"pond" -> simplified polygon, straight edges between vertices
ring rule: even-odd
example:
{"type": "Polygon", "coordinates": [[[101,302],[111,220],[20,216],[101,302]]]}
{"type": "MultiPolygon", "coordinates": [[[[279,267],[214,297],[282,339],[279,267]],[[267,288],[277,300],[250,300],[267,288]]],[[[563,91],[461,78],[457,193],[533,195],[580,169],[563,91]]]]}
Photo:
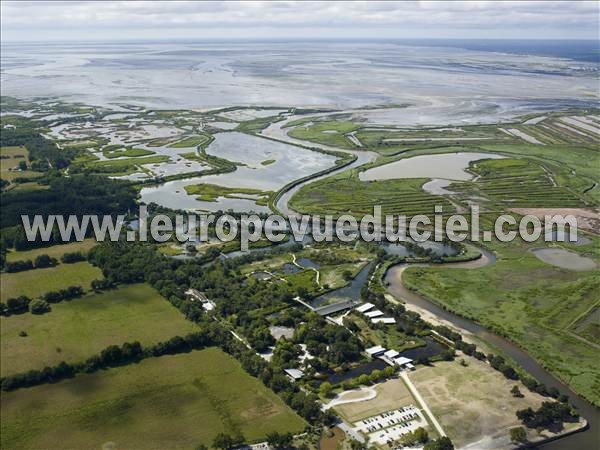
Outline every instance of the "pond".
{"type": "Polygon", "coordinates": [[[435,356],[439,355],[444,352],[447,348],[434,339],[429,337],[425,337],[426,344],[425,346],[417,347],[401,352],[399,356],[409,358],[413,360],[417,360],[420,358],[431,358],[435,356]]]}
{"type": "Polygon", "coordinates": [[[591,238],[586,237],[580,233],[577,234],[577,237],[575,242],[570,241],[569,235],[568,231],[564,233],[564,236],[560,236],[556,230],[546,232],[544,236],[544,240],[548,242],[565,242],[573,244],[577,246],[581,246],[590,244],[593,242],[591,238]]]}
{"type": "Polygon", "coordinates": [[[372,168],[360,173],[359,177],[361,181],[369,181],[395,179],[410,178],[438,178],[450,180],[470,180],[474,176],[466,170],[471,162],[486,159],[501,159],[505,157],[499,155],[487,153],[458,152],[453,153],[417,156],[398,160],[384,165],[372,168]]]}
{"type": "Polygon", "coordinates": [[[309,304],[314,308],[318,308],[325,305],[336,304],[339,302],[344,302],[350,300],[360,300],[360,292],[367,279],[372,262],[362,268],[358,274],[349,285],[320,296],[312,300],[309,304]]]}
{"type": "Polygon", "coordinates": [[[451,195],[455,193],[448,189],[445,189],[452,184],[452,180],[438,179],[433,179],[423,184],[422,189],[426,192],[435,195],[451,195]]]}
{"type": "Polygon", "coordinates": [[[560,248],[541,248],[532,250],[532,252],[537,258],[546,263],[558,267],[569,270],[578,271],[587,271],[594,270],[597,266],[594,260],[588,257],[582,256],[576,253],[560,248]]]}
{"type": "Polygon", "coordinates": [[[302,270],[302,269],[295,265],[291,263],[286,263],[282,266],[281,270],[282,270],[284,274],[288,275],[295,274],[303,271],[302,270]]]}
{"type": "Polygon", "coordinates": [[[297,263],[303,267],[308,268],[312,268],[317,269],[321,266],[319,264],[313,261],[308,258],[298,258],[297,263]]]}

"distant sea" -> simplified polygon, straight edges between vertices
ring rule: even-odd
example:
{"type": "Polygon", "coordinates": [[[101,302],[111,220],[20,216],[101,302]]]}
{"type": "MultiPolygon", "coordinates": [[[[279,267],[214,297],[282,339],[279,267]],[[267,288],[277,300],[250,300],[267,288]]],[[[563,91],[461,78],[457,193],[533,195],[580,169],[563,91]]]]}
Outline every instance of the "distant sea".
{"type": "Polygon", "coordinates": [[[539,40],[378,39],[328,40],[188,40],[140,41],[2,43],[0,55],[0,90],[2,94],[25,98],[42,97],[82,103],[118,110],[126,105],[160,109],[222,108],[234,105],[327,108],[344,110],[385,105],[383,109],[360,113],[373,122],[406,125],[495,122],[531,112],[542,112],[559,108],[598,106],[598,76],[600,72],[599,43],[595,41],[539,40]],[[403,108],[390,108],[389,105],[411,105],[403,108]]]}
{"type": "Polygon", "coordinates": [[[600,40],[531,40],[497,39],[403,39],[394,41],[395,43],[408,45],[458,48],[475,51],[484,51],[525,55],[533,55],[566,58],[580,61],[593,62],[600,62],[600,40]]]}

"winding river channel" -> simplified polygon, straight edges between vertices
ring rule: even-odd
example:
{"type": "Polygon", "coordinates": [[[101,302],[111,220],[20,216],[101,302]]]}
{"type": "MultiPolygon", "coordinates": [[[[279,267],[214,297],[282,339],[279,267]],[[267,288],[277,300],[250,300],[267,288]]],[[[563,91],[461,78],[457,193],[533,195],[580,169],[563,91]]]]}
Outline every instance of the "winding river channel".
{"type": "MultiPolygon", "coordinates": [[[[556,387],[560,392],[568,395],[571,403],[577,408],[581,416],[587,420],[589,428],[584,431],[575,433],[535,447],[551,450],[578,450],[597,449],[600,444],[600,410],[579,396],[566,385],[546,370],[531,356],[515,344],[471,320],[465,318],[446,310],[427,298],[405,287],[402,281],[402,274],[408,264],[399,264],[389,268],[383,279],[388,291],[393,296],[419,308],[448,323],[459,330],[472,334],[500,350],[538,380],[549,387],[556,387]]],[[[321,145],[310,144],[323,149],[355,154],[357,158],[354,162],[341,168],[303,180],[282,194],[275,205],[282,213],[288,215],[299,215],[288,206],[292,196],[305,185],[340,172],[374,161],[377,157],[377,153],[364,151],[353,151],[321,145]]],[[[494,254],[481,248],[482,257],[473,261],[441,264],[449,270],[456,268],[477,269],[494,263],[496,259],[494,254]]],[[[288,136],[283,127],[290,119],[273,124],[263,131],[264,135],[291,143],[305,145],[305,143],[288,136]]]]}
{"type": "MultiPolygon", "coordinates": [[[[402,281],[402,274],[409,264],[398,264],[390,268],[384,276],[384,283],[389,293],[393,296],[430,313],[437,318],[449,323],[460,331],[469,333],[497,348],[515,361],[529,373],[537,379],[550,387],[555,387],[569,396],[570,401],[578,410],[581,415],[588,421],[589,429],[537,446],[544,449],[561,450],[568,449],[577,450],[598,448],[600,437],[598,429],[600,425],[600,410],[579,396],[545,369],[527,353],[516,345],[473,321],[448,311],[427,298],[407,288],[402,281]]],[[[494,263],[496,258],[492,252],[482,249],[482,258],[473,261],[441,264],[435,267],[444,266],[450,270],[457,268],[477,269],[494,263]]]]}

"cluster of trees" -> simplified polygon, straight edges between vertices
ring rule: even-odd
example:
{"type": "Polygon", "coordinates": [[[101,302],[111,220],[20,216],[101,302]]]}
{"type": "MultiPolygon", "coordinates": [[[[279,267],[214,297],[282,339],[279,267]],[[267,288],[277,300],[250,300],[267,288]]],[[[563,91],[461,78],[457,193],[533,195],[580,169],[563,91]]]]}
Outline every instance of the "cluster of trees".
{"type": "Polygon", "coordinates": [[[50,311],[51,309],[49,304],[80,297],[85,293],[81,286],[71,286],[57,291],[51,291],[44,294],[38,299],[33,300],[26,296],[21,296],[14,298],[9,298],[6,303],[0,302],[0,315],[6,316],[13,314],[20,314],[28,310],[32,313],[37,314],[42,314],[50,311]]]}
{"type": "Polygon", "coordinates": [[[242,433],[238,431],[232,433],[225,433],[221,432],[217,434],[213,440],[212,444],[212,448],[223,450],[231,450],[244,444],[245,439],[242,433]]]}
{"type": "Polygon", "coordinates": [[[20,260],[18,261],[4,262],[4,267],[5,271],[9,273],[13,273],[25,271],[34,269],[33,261],[29,260],[20,260]]]}
{"type": "Polygon", "coordinates": [[[451,440],[446,435],[437,439],[427,442],[423,448],[423,450],[454,450],[454,446],[451,440]]]}
{"type": "Polygon", "coordinates": [[[564,422],[573,422],[579,420],[579,415],[567,404],[559,402],[543,402],[539,409],[534,411],[531,407],[516,412],[517,417],[522,421],[524,425],[531,428],[561,429],[564,422]]]}
{"type": "Polygon", "coordinates": [[[70,252],[62,255],[61,260],[61,262],[67,264],[71,264],[87,260],[86,255],[85,255],[81,252],[70,252]]]}
{"type": "Polygon", "coordinates": [[[11,128],[5,128],[0,135],[0,146],[23,146],[27,148],[32,169],[38,171],[45,171],[52,168],[57,169],[66,168],[78,152],[69,148],[60,149],[51,141],[43,137],[36,129],[36,124],[32,121],[22,121],[19,127],[11,128]]]}
{"type": "MultiPolygon", "coordinates": [[[[0,219],[1,238],[0,247],[5,249],[14,247],[18,250],[40,247],[63,242],[56,224],[53,229],[48,242],[44,242],[38,236],[36,241],[28,241],[22,223],[21,215],[28,215],[31,219],[36,215],[41,215],[45,221],[49,215],[61,215],[65,217],[72,215],[80,217],[85,214],[98,216],[123,214],[136,206],[135,199],[136,193],[133,187],[122,181],[109,179],[102,177],[73,175],[68,178],[58,175],[48,176],[49,189],[37,190],[12,190],[0,193],[0,199],[3,210],[0,219]]],[[[90,225],[88,235],[93,231],[90,225]]]]}
{"type": "Polygon", "coordinates": [[[21,296],[7,299],[6,303],[0,302],[0,315],[7,316],[5,315],[17,314],[22,313],[28,310],[31,299],[28,297],[23,295],[21,296]]]}
{"type": "Polygon", "coordinates": [[[293,342],[306,344],[308,350],[312,355],[321,359],[333,367],[360,359],[364,346],[358,337],[343,327],[331,324],[322,317],[315,313],[307,315],[307,320],[295,330],[293,342]]]}
{"type": "Polygon", "coordinates": [[[37,256],[33,262],[30,260],[22,260],[9,262],[5,262],[4,268],[7,272],[12,273],[41,268],[53,267],[58,263],[57,259],[50,256],[46,254],[42,254],[37,256]]]}
{"type": "MultiPolygon", "coordinates": [[[[363,374],[355,378],[343,381],[341,384],[343,390],[349,390],[354,389],[362,385],[365,386],[371,385],[393,377],[396,375],[396,368],[392,366],[387,366],[381,370],[377,369],[373,370],[370,374],[363,374]]],[[[320,393],[325,395],[333,390],[333,386],[328,382],[323,382],[320,387],[320,393]]]]}
{"type": "Polygon", "coordinates": [[[407,433],[403,435],[400,439],[400,443],[407,446],[411,447],[419,445],[423,445],[429,441],[429,436],[427,432],[424,428],[420,427],[415,430],[407,433]]]}
{"type": "Polygon", "coordinates": [[[273,351],[271,362],[275,365],[282,368],[296,368],[299,364],[298,358],[302,353],[302,348],[297,344],[284,338],[282,338],[277,342],[273,351]]]}
{"type": "Polygon", "coordinates": [[[30,312],[34,314],[43,314],[50,311],[51,310],[50,306],[48,302],[42,299],[35,299],[30,302],[29,307],[30,312]]]}
{"type": "Polygon", "coordinates": [[[518,398],[523,398],[524,396],[517,385],[514,385],[511,389],[511,391],[510,391],[513,397],[518,398]]]}
{"type": "Polygon", "coordinates": [[[84,294],[84,289],[80,286],[69,286],[69,287],[55,291],[51,291],[46,293],[41,296],[41,298],[49,303],[57,303],[62,301],[80,297],[84,294]]]}
{"type": "Polygon", "coordinates": [[[254,352],[232,337],[219,323],[212,320],[205,314],[200,303],[192,301],[186,297],[185,292],[189,286],[204,292],[217,304],[216,312],[239,319],[235,324],[243,329],[246,336],[246,329],[259,329],[254,325],[265,326],[261,318],[253,319],[247,316],[251,310],[265,308],[279,308],[292,301],[293,296],[288,287],[282,284],[250,283],[236,270],[239,262],[229,260],[202,267],[195,261],[179,261],[160,255],[154,246],[148,243],[119,241],[115,242],[105,242],[93,248],[88,255],[89,261],[101,268],[105,277],[113,283],[128,283],[144,281],[150,284],[184,314],[187,319],[197,323],[201,329],[212,329],[213,343],[237,359],[248,373],[260,379],[264,385],[276,392],[287,404],[309,422],[317,424],[331,421],[332,413],[321,411],[316,395],[305,392],[287,379],[280,366],[268,363],[254,352]]]}
{"type": "Polygon", "coordinates": [[[110,280],[106,279],[94,279],[91,283],[91,287],[94,292],[99,292],[105,290],[112,289],[116,287],[116,284],[110,280]]]}
{"type": "Polygon", "coordinates": [[[505,360],[502,356],[490,354],[487,358],[491,366],[495,369],[499,371],[508,379],[515,380],[520,379],[518,374],[511,365],[507,364],[505,360]]]}

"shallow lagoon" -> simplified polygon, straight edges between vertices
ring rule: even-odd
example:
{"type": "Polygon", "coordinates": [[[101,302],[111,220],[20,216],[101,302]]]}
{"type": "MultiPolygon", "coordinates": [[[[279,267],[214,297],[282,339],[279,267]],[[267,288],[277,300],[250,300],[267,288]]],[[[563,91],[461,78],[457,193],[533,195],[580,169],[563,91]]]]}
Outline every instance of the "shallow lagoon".
{"type": "Polygon", "coordinates": [[[565,269],[576,271],[588,271],[593,270],[598,266],[592,259],[561,248],[540,248],[532,250],[532,253],[540,260],[548,264],[565,269]]]}
{"type": "Polygon", "coordinates": [[[215,139],[206,150],[208,154],[217,156],[243,164],[235,172],[178,180],[142,189],[141,200],[146,203],[153,202],[163,206],[180,209],[213,211],[230,209],[242,212],[270,212],[266,206],[258,206],[252,199],[219,198],[216,202],[205,202],[196,200],[195,196],[186,194],[185,186],[204,183],[215,184],[228,187],[251,188],[267,191],[275,191],[292,181],[333,166],[336,158],[328,155],[300,148],[295,146],[237,132],[227,132],[215,135],[215,139]],[[268,159],[275,159],[274,163],[265,166],[260,163],[268,159]]]}
{"type": "Polygon", "coordinates": [[[499,155],[487,153],[457,152],[453,153],[417,156],[403,159],[370,169],[360,173],[359,177],[361,181],[369,181],[408,178],[435,178],[453,180],[469,180],[473,178],[472,174],[466,171],[470,163],[474,161],[486,159],[501,159],[505,157],[499,155]]]}

